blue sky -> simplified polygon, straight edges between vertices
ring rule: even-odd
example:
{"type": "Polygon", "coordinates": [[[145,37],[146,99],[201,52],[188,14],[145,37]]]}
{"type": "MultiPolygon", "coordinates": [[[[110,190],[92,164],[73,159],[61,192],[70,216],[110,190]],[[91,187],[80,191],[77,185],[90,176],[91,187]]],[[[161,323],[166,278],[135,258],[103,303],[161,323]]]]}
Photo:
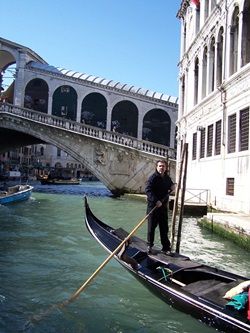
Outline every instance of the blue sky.
{"type": "Polygon", "coordinates": [[[32,0],[9,0],[4,2],[4,6],[1,18],[1,37],[28,47],[35,52],[51,65],[77,71],[155,91],[178,97],[178,64],[180,56],[180,38],[181,22],[176,16],[182,0],[51,0],[36,1],[32,0]]]}

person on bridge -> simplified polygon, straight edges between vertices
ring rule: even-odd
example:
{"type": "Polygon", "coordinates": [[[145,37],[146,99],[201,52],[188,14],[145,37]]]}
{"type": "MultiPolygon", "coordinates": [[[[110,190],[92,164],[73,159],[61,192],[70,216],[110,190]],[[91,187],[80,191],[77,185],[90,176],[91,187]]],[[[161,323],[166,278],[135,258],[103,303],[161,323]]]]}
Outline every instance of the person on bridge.
{"type": "Polygon", "coordinates": [[[156,227],[159,225],[160,238],[162,246],[161,252],[168,255],[172,255],[171,250],[171,245],[168,236],[169,227],[168,226],[168,205],[169,193],[175,190],[175,185],[170,177],[167,172],[167,162],[164,160],[159,160],[156,164],[156,169],[154,173],[149,177],[146,183],[145,191],[147,198],[147,215],[155,206],[159,207],[149,215],[148,219],[148,223],[147,242],[148,247],[147,249],[148,253],[153,253],[152,248],[154,244],[155,232],[156,227]]]}

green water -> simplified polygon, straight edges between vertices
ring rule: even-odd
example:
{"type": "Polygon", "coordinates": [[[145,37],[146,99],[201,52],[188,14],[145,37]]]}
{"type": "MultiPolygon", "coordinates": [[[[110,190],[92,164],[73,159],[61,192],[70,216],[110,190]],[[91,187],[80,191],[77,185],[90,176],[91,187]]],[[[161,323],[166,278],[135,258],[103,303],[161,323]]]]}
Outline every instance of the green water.
{"type": "MultiPolygon", "coordinates": [[[[123,227],[130,232],[144,218],[146,209],[144,202],[130,199],[113,199],[107,189],[99,183],[90,182],[78,186],[66,187],[47,187],[36,183],[31,200],[7,206],[0,206],[0,313],[0,332],[51,332],[86,333],[107,332],[121,333],[125,332],[148,333],[184,333],[202,332],[207,333],[215,331],[194,319],[171,308],[153,296],[113,259],[104,268],[74,301],[66,306],[61,306],[65,300],[69,299],[104,261],[109,254],[89,235],[84,223],[83,207],[83,195],[87,195],[92,210],[98,218],[116,227],[123,227]]],[[[218,267],[250,276],[248,261],[249,253],[197,226],[196,219],[184,218],[183,225],[181,252],[193,258],[218,267]]],[[[140,237],[146,238],[146,222],[136,234],[140,237]]]]}

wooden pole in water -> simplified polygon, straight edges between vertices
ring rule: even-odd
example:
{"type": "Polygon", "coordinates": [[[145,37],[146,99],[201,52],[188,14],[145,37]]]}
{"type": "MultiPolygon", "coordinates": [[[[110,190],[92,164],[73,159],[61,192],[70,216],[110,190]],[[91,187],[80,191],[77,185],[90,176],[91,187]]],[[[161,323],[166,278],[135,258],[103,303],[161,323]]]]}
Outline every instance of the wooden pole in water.
{"type": "Polygon", "coordinates": [[[175,193],[175,197],[173,210],[171,228],[171,239],[170,244],[171,242],[171,248],[173,247],[175,234],[175,227],[176,217],[178,210],[178,203],[179,193],[181,184],[183,165],[184,157],[185,155],[186,145],[185,143],[182,149],[182,153],[181,157],[180,168],[178,178],[177,185],[175,193]]]}
{"type": "Polygon", "coordinates": [[[188,153],[188,144],[186,143],[185,155],[184,157],[185,161],[184,168],[183,180],[182,187],[181,204],[179,217],[178,228],[177,240],[176,247],[176,252],[179,253],[180,249],[181,236],[182,222],[184,210],[185,193],[186,187],[186,179],[187,171],[188,153]]]}

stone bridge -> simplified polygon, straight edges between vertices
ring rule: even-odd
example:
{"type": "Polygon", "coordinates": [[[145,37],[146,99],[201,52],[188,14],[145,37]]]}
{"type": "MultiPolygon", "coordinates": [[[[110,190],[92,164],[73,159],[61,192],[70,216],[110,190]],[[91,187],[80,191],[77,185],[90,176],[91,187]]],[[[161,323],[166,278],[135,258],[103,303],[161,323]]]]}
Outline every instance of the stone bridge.
{"type": "Polygon", "coordinates": [[[155,162],[159,159],[167,159],[169,163],[169,171],[172,178],[175,179],[175,150],[158,144],[146,141],[73,121],[31,110],[5,103],[0,103],[0,154],[9,150],[20,147],[25,145],[43,143],[52,144],[67,153],[89,169],[114,195],[118,196],[127,193],[144,193],[145,182],[148,177],[155,169],[155,162]]]}

